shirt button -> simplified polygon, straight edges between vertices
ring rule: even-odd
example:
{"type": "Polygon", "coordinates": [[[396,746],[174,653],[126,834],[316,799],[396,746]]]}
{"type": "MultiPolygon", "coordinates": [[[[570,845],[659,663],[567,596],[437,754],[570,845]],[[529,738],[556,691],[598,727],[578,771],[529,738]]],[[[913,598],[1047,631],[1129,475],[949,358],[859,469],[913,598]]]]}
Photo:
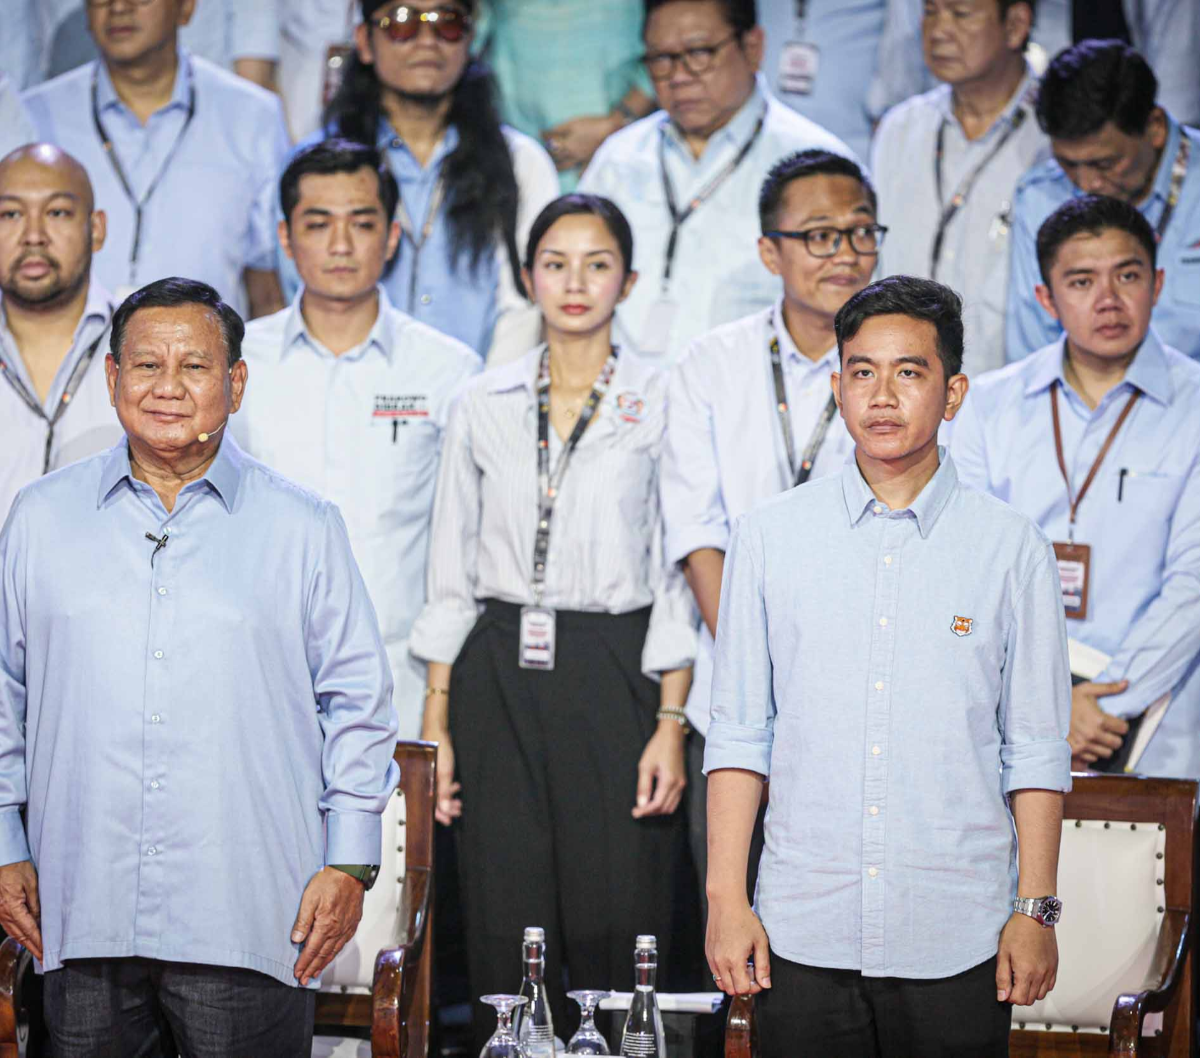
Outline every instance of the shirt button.
{"type": "Polygon", "coordinates": [[[167,589],[164,587],[159,587],[157,590],[157,594],[164,597],[167,593],[167,589]]]}
{"type": "Polygon", "coordinates": [[[156,855],[158,850],[155,846],[150,846],[147,851],[148,855],[152,856],[156,855]]]}
{"type": "Polygon", "coordinates": [[[887,617],[882,617],[878,620],[881,627],[886,627],[888,623],[887,617]]]}
{"type": "Polygon", "coordinates": [[[884,557],[884,564],[890,566],[892,563],[892,556],[888,555],[884,557]]]}
{"type": "Polygon", "coordinates": [[[158,724],[161,718],[159,714],[153,714],[150,721],[154,724],[158,724]]]}
{"type": "Polygon", "coordinates": [[[871,752],[873,756],[879,756],[882,751],[880,746],[876,745],[872,747],[871,752]]]}
{"type": "Polygon", "coordinates": [[[432,301],[432,296],[428,294],[423,294],[420,299],[421,305],[429,305],[432,301]]]}
{"type": "Polygon", "coordinates": [[[162,659],[164,656],[164,652],[161,650],[156,650],[153,655],[155,659],[162,659]]]}
{"type": "Polygon", "coordinates": [[[873,513],[877,515],[883,513],[883,509],[881,505],[877,505],[873,507],[873,513]]]}
{"type": "Polygon", "coordinates": [[[151,789],[156,790],[160,788],[160,783],[156,780],[150,783],[151,789]]]}
{"type": "Polygon", "coordinates": [[[878,874],[878,870],[874,867],[868,868],[868,873],[871,878],[876,878],[878,874]]]}
{"type": "Polygon", "coordinates": [[[872,816],[877,816],[879,813],[879,808],[876,806],[870,806],[869,811],[872,816]]]}
{"type": "Polygon", "coordinates": [[[884,688],[884,683],[881,681],[877,681],[874,686],[877,691],[882,691],[884,688]]]}

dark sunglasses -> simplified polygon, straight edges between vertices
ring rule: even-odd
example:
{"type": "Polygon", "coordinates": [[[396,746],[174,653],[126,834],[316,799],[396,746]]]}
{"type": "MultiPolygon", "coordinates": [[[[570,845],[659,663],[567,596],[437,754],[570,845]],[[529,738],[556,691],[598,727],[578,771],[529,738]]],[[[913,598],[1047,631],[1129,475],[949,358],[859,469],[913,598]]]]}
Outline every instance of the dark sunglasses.
{"type": "Polygon", "coordinates": [[[409,42],[418,35],[422,23],[427,23],[438,38],[447,43],[460,42],[470,30],[472,22],[469,16],[454,8],[444,7],[429,11],[421,11],[406,5],[399,5],[388,14],[370,21],[394,42],[409,42]]]}

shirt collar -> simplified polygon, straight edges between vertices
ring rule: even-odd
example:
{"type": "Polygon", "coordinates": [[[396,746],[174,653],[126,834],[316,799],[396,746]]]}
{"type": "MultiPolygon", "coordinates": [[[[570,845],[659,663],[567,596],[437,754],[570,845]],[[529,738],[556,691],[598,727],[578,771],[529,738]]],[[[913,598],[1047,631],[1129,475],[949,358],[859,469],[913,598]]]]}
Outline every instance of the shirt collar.
{"type": "MultiPolygon", "coordinates": [[[[177,72],[170,101],[159,110],[165,110],[175,107],[188,107],[193,76],[190,53],[181,45],[177,45],[177,72]]],[[[125,106],[117,94],[111,80],[106,66],[101,59],[95,60],[96,94],[98,109],[103,110],[125,106]]]]}
{"type": "Polygon", "coordinates": [[[540,361],[547,344],[543,342],[517,360],[486,372],[490,380],[486,390],[490,394],[497,394],[525,389],[531,398],[535,395],[540,361]]]}
{"type": "MultiPolygon", "coordinates": [[[[113,299],[106,289],[94,280],[90,281],[84,309],[75,329],[69,354],[73,366],[91,343],[83,343],[79,340],[88,327],[98,325],[100,329],[91,331],[92,341],[98,340],[107,330],[114,308],[113,299]]],[[[27,370],[9,330],[2,295],[0,295],[0,360],[14,360],[8,367],[19,375],[26,376],[27,370]],[[3,356],[8,349],[12,351],[8,357],[3,356]]],[[[102,360],[105,351],[97,347],[96,353],[102,360]]]]}
{"type": "MultiPolygon", "coordinates": [[[[1148,331],[1123,380],[1164,406],[1170,403],[1173,391],[1167,359],[1161,340],[1153,326],[1148,331]]],[[[1035,355],[1038,359],[1025,387],[1025,396],[1035,396],[1057,382],[1065,388],[1067,384],[1063,370],[1066,336],[1062,335],[1055,343],[1035,355]]]]}
{"type": "MultiPolygon", "coordinates": [[[[370,332],[359,348],[364,352],[373,347],[379,349],[390,365],[394,360],[394,337],[390,323],[392,305],[382,285],[377,285],[378,300],[377,316],[370,332]]],[[[304,341],[316,350],[326,351],[324,346],[309,333],[302,311],[303,286],[301,286],[288,309],[279,356],[282,361],[299,341],[304,341]]]]}
{"type": "MultiPolygon", "coordinates": [[[[916,519],[921,536],[926,539],[958,484],[957,472],[945,446],[938,446],[939,468],[908,509],[916,519]]],[[[857,464],[856,449],[850,452],[842,471],[842,486],[850,527],[856,527],[868,513],[881,504],[865,481],[857,464]]]]}
{"type": "MultiPolygon", "coordinates": [[[[231,436],[226,434],[221,441],[216,456],[206,472],[199,481],[206,482],[218,496],[229,513],[233,511],[246,458],[231,436]]],[[[131,487],[134,479],[131,466],[127,439],[123,439],[107,453],[101,476],[96,507],[102,506],[119,484],[128,481],[131,487]]],[[[198,484],[192,481],[184,489],[192,489],[198,484]]]]}
{"type": "MultiPolygon", "coordinates": [[[[1026,61],[1024,75],[1003,110],[997,117],[984,135],[974,142],[978,143],[989,138],[999,129],[1011,124],[1017,111],[1022,108],[1032,111],[1035,103],[1038,80],[1034,69],[1026,61]]],[[[949,84],[940,84],[934,94],[934,104],[942,119],[959,125],[953,110],[953,91],[949,84]]],[[[1024,120],[1029,120],[1035,116],[1029,112],[1024,120]]]]}
{"type": "MultiPolygon", "coordinates": [[[[459,135],[456,125],[450,124],[445,127],[443,136],[433,151],[427,168],[439,166],[444,158],[456,149],[459,143],[459,135]]],[[[384,117],[380,117],[377,135],[377,149],[385,153],[390,150],[405,150],[411,157],[411,151],[384,117]]]]}
{"type": "MultiPolygon", "coordinates": [[[[1156,200],[1161,204],[1165,204],[1169,199],[1172,171],[1180,146],[1180,139],[1183,134],[1181,127],[1177,121],[1164,111],[1168,125],[1168,133],[1156,174],[1149,201],[1142,206],[1143,211],[1150,201],[1156,200]]],[[[1195,166],[1197,162],[1194,149],[1190,165],[1195,166]]]]}
{"type": "Polygon", "coordinates": [[[836,342],[817,360],[811,360],[798,349],[784,322],[783,309],[783,295],[776,299],[772,312],[770,323],[773,335],[778,338],[784,361],[796,364],[806,369],[831,368],[835,366],[837,361],[837,347],[836,342]]]}
{"type": "MultiPolygon", "coordinates": [[[[738,149],[749,140],[760,118],[765,118],[770,94],[763,76],[760,72],[755,78],[755,87],[747,100],[728,122],[711,137],[709,143],[727,141],[738,149]]],[[[686,157],[692,161],[692,155],[683,138],[682,134],[670,119],[668,113],[663,111],[662,126],[667,136],[684,151],[686,157]]],[[[706,145],[705,154],[709,151],[706,145]]]]}

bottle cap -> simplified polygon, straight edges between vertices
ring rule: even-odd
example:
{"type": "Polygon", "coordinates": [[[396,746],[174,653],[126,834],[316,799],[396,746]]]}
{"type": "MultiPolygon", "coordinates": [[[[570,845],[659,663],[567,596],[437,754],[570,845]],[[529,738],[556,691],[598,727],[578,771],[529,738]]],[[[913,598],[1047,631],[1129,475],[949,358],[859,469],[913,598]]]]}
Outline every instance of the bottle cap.
{"type": "Polygon", "coordinates": [[[526,927],[524,931],[524,943],[544,943],[545,937],[545,932],[543,927],[526,927]]]}
{"type": "Polygon", "coordinates": [[[636,939],[636,950],[647,950],[656,949],[657,945],[656,937],[653,935],[638,935],[636,939]]]}

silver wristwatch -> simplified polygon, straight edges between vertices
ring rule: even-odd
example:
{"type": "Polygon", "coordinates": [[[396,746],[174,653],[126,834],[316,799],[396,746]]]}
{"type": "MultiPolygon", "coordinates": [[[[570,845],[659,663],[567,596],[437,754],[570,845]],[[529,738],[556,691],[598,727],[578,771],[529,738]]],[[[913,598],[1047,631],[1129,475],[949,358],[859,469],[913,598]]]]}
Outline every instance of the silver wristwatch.
{"type": "Polygon", "coordinates": [[[1013,911],[1023,914],[1032,918],[1044,927],[1053,927],[1060,921],[1062,910],[1062,901],[1055,896],[1016,898],[1013,902],[1013,911]]]}

